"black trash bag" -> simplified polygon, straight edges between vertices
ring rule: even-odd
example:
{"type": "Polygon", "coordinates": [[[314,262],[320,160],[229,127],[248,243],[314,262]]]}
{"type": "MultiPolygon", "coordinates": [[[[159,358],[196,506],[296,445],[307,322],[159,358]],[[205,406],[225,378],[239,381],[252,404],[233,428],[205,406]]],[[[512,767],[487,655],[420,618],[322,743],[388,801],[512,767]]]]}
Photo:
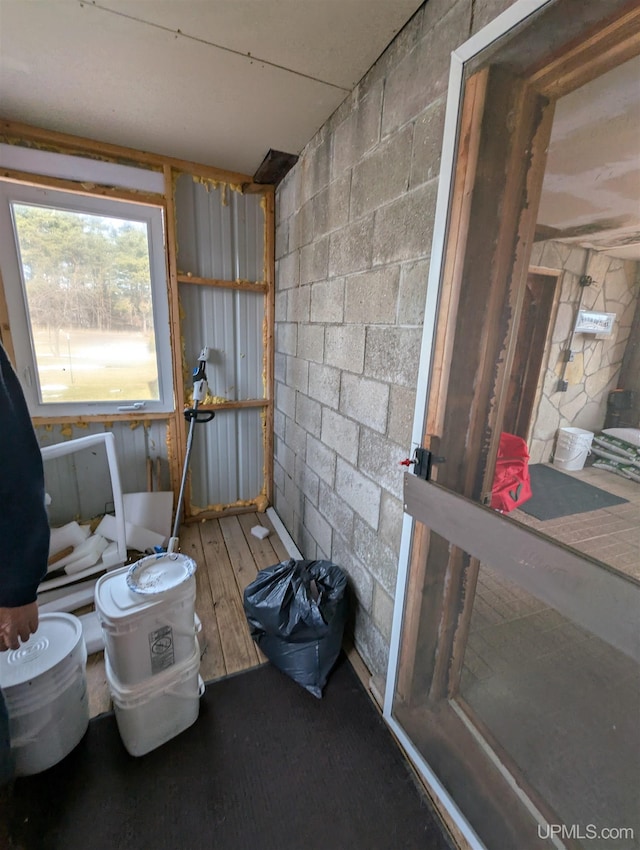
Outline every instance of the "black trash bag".
{"type": "Polygon", "coordinates": [[[347,577],[340,567],[328,561],[291,560],[260,570],[255,580],[244,590],[244,608],[253,639],[273,664],[316,697],[320,699],[328,676],[341,650],[344,627],[348,616],[347,577]]]}

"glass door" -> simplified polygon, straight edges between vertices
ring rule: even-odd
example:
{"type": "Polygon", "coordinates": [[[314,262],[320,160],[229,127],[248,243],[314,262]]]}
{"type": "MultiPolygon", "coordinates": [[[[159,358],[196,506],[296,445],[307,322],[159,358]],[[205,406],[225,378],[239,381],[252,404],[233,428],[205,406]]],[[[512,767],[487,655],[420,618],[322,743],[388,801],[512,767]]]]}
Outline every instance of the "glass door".
{"type": "MultiPolygon", "coordinates": [[[[598,203],[625,204],[628,191],[600,193],[598,185],[638,159],[637,140],[614,162],[606,138],[623,141],[614,124],[636,114],[632,92],[637,66],[624,45],[640,31],[639,14],[619,27],[612,19],[590,31],[589,60],[573,57],[569,76],[557,50],[548,68],[542,59],[514,72],[514,55],[531,57],[552,19],[540,17],[506,43],[507,64],[494,47],[490,65],[477,62],[466,80],[457,136],[457,162],[451,192],[423,442],[433,463],[429,480],[407,473],[404,508],[413,520],[395,667],[388,683],[386,714],[434,786],[445,794],[470,825],[480,847],[522,849],[544,847],[635,848],[640,846],[640,631],[640,584],[638,577],[640,483],[634,477],[634,442],[640,434],[634,399],[637,370],[640,216],[593,213],[598,203]],[[583,314],[613,314],[611,335],[581,332],[583,314]],[[617,32],[619,62],[598,64],[598,57],[611,49],[597,34],[617,32]],[[610,427],[625,427],[627,440],[611,435],[629,454],[611,462],[610,427]],[[583,460],[564,454],[560,435],[579,445],[583,460]],[[506,502],[497,498],[505,468],[515,481],[505,487],[506,502]],[[581,120],[580,141],[568,150],[566,141],[581,120]]],[[[568,4],[556,3],[552,14],[560,14],[568,4]]]]}

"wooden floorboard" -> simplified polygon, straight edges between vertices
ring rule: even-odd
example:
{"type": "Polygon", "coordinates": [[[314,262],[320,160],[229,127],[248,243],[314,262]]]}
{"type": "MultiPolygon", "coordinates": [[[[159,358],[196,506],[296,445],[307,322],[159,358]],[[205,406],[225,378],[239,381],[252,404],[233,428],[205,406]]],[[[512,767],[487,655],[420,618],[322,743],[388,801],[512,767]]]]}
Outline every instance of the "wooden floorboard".
{"type": "MultiPolygon", "coordinates": [[[[184,525],[180,530],[180,550],[194,559],[197,565],[196,578],[196,612],[202,624],[199,640],[202,655],[200,673],[204,681],[209,681],[259,665],[267,660],[251,638],[243,607],[243,590],[254,578],[259,570],[289,558],[287,551],[266,514],[250,513],[184,525]],[[255,525],[261,525],[269,529],[269,536],[263,540],[250,533],[255,525]]],[[[112,706],[105,674],[103,652],[90,655],[87,664],[87,680],[91,717],[110,710],[112,706]]]]}

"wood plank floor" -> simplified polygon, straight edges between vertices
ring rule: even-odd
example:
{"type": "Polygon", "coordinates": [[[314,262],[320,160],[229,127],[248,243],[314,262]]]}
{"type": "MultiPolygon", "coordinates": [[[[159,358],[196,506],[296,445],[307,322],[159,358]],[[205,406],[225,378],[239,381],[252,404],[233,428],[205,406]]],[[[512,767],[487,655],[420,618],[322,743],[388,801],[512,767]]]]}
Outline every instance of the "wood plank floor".
{"type": "MultiPolygon", "coordinates": [[[[200,675],[205,682],[256,666],[267,660],[251,639],[242,604],[243,590],[255,577],[259,569],[287,560],[289,555],[266,513],[249,513],[183,525],[180,531],[180,550],[194,559],[198,568],[196,574],[196,611],[202,623],[202,630],[199,636],[201,651],[200,675]],[[267,538],[261,539],[251,535],[251,527],[263,525],[271,532],[267,538]]],[[[90,655],[87,664],[87,677],[91,717],[111,709],[111,700],[106,680],[103,653],[90,655]]]]}

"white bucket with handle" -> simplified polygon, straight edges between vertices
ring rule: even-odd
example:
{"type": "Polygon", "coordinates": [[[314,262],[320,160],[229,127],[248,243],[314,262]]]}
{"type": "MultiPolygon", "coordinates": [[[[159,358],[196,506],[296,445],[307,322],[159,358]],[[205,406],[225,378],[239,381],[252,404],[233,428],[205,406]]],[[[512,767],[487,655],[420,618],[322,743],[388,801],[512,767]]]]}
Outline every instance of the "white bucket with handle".
{"type": "Polygon", "coordinates": [[[0,653],[0,684],[9,715],[10,742],[16,776],[28,776],[50,768],[71,752],[86,732],[89,721],[89,708],[86,681],[86,664],[87,656],[81,623],[77,617],[66,613],[45,613],[40,615],[38,630],[16,650],[0,653]]]}
{"type": "Polygon", "coordinates": [[[591,450],[594,433],[577,427],[564,427],[559,429],[553,463],[557,468],[569,471],[575,471],[583,469],[587,457],[591,450]]]}

